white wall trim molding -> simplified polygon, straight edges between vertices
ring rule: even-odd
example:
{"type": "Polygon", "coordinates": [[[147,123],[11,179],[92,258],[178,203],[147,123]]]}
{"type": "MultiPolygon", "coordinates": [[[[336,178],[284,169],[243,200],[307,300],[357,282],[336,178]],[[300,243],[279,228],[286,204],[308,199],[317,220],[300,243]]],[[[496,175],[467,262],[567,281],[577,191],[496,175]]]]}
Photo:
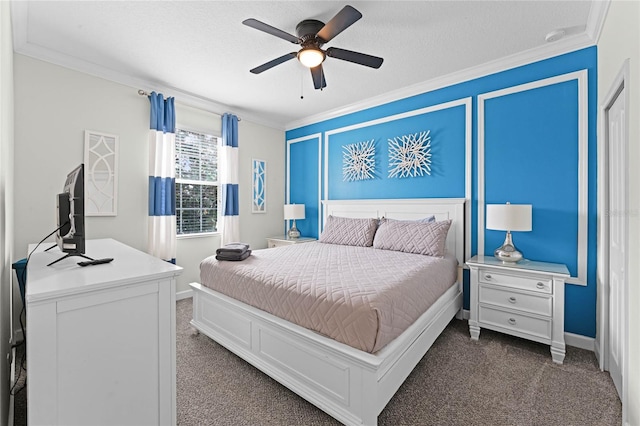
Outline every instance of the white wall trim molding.
{"type": "Polygon", "coordinates": [[[587,69],[561,75],[478,95],[477,112],[478,116],[477,133],[478,148],[477,159],[478,163],[477,192],[478,199],[477,224],[477,255],[484,255],[485,207],[485,119],[484,105],[486,100],[574,80],[578,81],[578,212],[578,236],[577,253],[578,275],[565,280],[567,284],[587,285],[587,256],[588,234],[588,76],[587,69]]]}
{"type": "Polygon", "coordinates": [[[337,134],[415,116],[456,107],[461,106],[465,107],[465,206],[465,239],[464,258],[469,260],[471,251],[471,216],[472,162],[472,97],[468,97],[405,112],[331,130],[325,132],[324,173],[324,200],[329,200],[329,141],[331,136],[337,134]]]}
{"type": "MultiPolygon", "coordinates": [[[[320,234],[322,230],[322,219],[323,215],[322,197],[322,146],[321,142],[322,140],[322,133],[316,133],[292,139],[286,140],[286,157],[285,161],[286,167],[286,189],[285,200],[286,204],[290,204],[290,190],[291,186],[290,177],[290,150],[292,144],[311,140],[316,138],[318,146],[318,229],[318,234],[320,234]]],[[[287,222],[287,230],[289,226],[287,222]]]]}
{"type": "MultiPolygon", "coordinates": [[[[456,84],[480,78],[510,69],[526,65],[593,46],[595,43],[587,33],[564,38],[559,41],[508,56],[473,67],[462,70],[386,93],[339,108],[287,123],[286,130],[290,130],[371,108],[413,96],[429,92],[456,84]]],[[[594,14],[594,19],[600,19],[599,23],[591,24],[602,26],[605,17],[602,13],[594,14]]]]}
{"type": "Polygon", "coordinates": [[[464,251],[464,257],[465,261],[470,259],[472,246],[471,242],[472,232],[472,204],[471,200],[472,192],[472,175],[473,171],[472,160],[473,153],[472,146],[472,98],[470,97],[465,98],[465,171],[466,175],[465,180],[465,237],[464,242],[465,246],[464,251]]]}
{"type": "Polygon", "coordinates": [[[576,334],[567,332],[565,332],[564,335],[566,345],[586,350],[593,352],[595,351],[595,340],[594,338],[576,334]]]}
{"type": "Polygon", "coordinates": [[[190,288],[189,290],[185,290],[176,292],[176,301],[194,297],[193,296],[193,292],[190,288]]]}

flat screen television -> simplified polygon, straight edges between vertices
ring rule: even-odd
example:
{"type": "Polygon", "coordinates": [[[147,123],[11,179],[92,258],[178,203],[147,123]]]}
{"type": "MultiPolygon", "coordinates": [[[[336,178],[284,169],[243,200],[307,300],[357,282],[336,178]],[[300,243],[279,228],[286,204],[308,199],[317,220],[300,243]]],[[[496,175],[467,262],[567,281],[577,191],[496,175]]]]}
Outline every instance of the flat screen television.
{"type": "Polygon", "coordinates": [[[57,223],[58,229],[55,236],[56,240],[56,246],[63,252],[67,254],[61,258],[49,264],[49,266],[69,257],[76,256],[91,260],[85,253],[84,187],[84,164],[81,164],[68,174],[64,186],[63,192],[57,195],[57,223]]]}

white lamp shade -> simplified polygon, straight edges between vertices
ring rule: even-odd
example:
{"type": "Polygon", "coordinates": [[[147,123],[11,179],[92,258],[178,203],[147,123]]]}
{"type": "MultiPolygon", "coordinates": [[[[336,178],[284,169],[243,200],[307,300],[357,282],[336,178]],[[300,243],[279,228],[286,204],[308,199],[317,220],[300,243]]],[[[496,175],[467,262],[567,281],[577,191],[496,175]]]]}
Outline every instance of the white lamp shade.
{"type": "Polygon", "coordinates": [[[486,229],[494,230],[513,231],[532,231],[532,205],[522,204],[494,204],[486,206],[486,229]]]}
{"type": "Polygon", "coordinates": [[[301,219],[305,219],[305,204],[288,204],[284,206],[284,220],[301,219]]]}

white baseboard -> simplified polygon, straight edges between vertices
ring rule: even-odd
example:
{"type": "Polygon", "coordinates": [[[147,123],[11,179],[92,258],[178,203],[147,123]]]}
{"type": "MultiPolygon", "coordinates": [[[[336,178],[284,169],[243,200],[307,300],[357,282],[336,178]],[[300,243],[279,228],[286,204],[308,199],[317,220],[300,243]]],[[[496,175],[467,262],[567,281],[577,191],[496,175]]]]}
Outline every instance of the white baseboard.
{"type": "Polygon", "coordinates": [[[470,311],[465,309],[462,309],[462,319],[464,320],[468,320],[470,317],[470,311]]]}
{"type": "Polygon", "coordinates": [[[193,292],[190,288],[189,290],[180,291],[176,293],[176,301],[177,301],[188,298],[192,298],[193,294],[193,292]]]}
{"type": "Polygon", "coordinates": [[[600,352],[600,344],[597,338],[595,339],[594,340],[594,351],[597,361],[598,359],[598,364],[601,371],[608,371],[608,365],[605,365],[605,360],[600,352]]]}
{"type": "Polygon", "coordinates": [[[565,339],[565,345],[571,346],[595,352],[595,339],[593,338],[581,335],[566,332],[564,333],[565,339]]]}

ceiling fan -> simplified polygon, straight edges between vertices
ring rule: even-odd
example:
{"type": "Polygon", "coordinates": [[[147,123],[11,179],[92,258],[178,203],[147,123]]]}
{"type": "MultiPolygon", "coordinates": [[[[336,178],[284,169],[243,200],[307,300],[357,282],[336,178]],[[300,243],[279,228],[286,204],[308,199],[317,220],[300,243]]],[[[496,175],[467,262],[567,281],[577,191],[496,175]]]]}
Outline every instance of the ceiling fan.
{"type": "Polygon", "coordinates": [[[322,45],[327,43],[362,17],[361,13],[351,6],[347,5],[326,24],[317,20],[309,19],[301,21],[296,27],[297,36],[293,35],[252,18],[244,20],[243,24],[248,26],[302,46],[298,52],[292,52],[270,61],[250,70],[251,73],[259,74],[275,66],[297,57],[302,64],[310,69],[315,89],[322,89],[327,86],[322,65],[327,56],[378,69],[382,64],[383,58],[343,49],[331,47],[325,50],[321,49],[322,45]]]}

